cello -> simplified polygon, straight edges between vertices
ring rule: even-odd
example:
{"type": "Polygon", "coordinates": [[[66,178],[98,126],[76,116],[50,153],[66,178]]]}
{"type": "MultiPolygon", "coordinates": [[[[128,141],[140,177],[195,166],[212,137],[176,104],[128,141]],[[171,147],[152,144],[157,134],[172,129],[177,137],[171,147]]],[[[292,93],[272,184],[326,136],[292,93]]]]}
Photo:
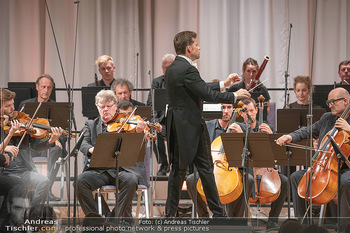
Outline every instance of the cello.
{"type": "MultiPolygon", "coordinates": [[[[322,205],[327,203],[334,199],[335,202],[337,202],[336,196],[338,189],[338,161],[336,153],[335,153],[328,136],[329,135],[334,138],[335,141],[345,156],[348,157],[350,153],[350,146],[349,135],[346,131],[337,129],[338,128],[333,127],[323,138],[319,147],[319,148],[313,157],[312,172],[312,186],[310,187],[309,176],[310,178],[310,167],[300,181],[298,187],[298,194],[300,197],[309,201],[312,197],[312,202],[317,205],[322,205]],[[310,198],[310,188],[312,188],[312,195],[310,198]]],[[[346,119],[350,111],[350,104],[340,117],[346,119]]],[[[340,165],[342,167],[343,160],[340,165]]]]}
{"type": "MultiPolygon", "coordinates": [[[[254,167],[253,170],[254,176],[255,194],[255,198],[250,198],[249,201],[250,203],[254,203],[258,202],[260,204],[265,204],[274,202],[278,198],[280,194],[281,188],[281,180],[277,170],[273,168],[260,168],[254,167]]],[[[258,97],[259,103],[259,113],[258,128],[263,122],[263,116],[264,102],[265,98],[261,95],[258,97]]],[[[263,132],[259,129],[259,134],[263,132]]]]}
{"type": "MultiPolygon", "coordinates": [[[[226,156],[224,152],[221,135],[213,140],[211,147],[212,157],[214,165],[214,171],[213,171],[218,192],[221,203],[224,204],[230,203],[236,200],[241,194],[243,189],[242,176],[237,167],[229,167],[226,156]]],[[[233,115],[227,128],[226,133],[230,131],[228,126],[235,122],[236,118],[239,117],[240,113],[245,110],[243,107],[243,101],[239,101],[233,115]]],[[[196,186],[198,192],[205,203],[206,199],[202,185],[202,183],[199,178],[196,186]]]]}

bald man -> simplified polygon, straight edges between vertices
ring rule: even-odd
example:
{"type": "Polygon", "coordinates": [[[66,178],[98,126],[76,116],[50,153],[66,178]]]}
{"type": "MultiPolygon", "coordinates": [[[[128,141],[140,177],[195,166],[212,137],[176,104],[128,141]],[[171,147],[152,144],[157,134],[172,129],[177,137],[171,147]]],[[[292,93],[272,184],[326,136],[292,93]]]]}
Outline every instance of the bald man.
{"type": "MultiPolygon", "coordinates": [[[[316,122],[312,125],[312,134],[314,138],[319,138],[320,142],[328,132],[334,127],[340,130],[343,130],[350,133],[350,120],[349,116],[344,119],[339,117],[347,110],[349,103],[349,92],[343,88],[336,88],[331,91],[328,96],[328,100],[326,102],[331,111],[323,114],[320,120],[316,122]]],[[[350,200],[350,169],[344,164],[341,170],[341,179],[340,202],[341,202],[340,209],[341,223],[342,227],[345,227],[350,216],[350,210],[349,206],[350,200]]],[[[295,216],[299,218],[303,218],[306,209],[304,204],[306,200],[301,199],[297,193],[298,185],[303,175],[305,174],[306,170],[300,170],[295,172],[291,176],[291,186],[295,216]]],[[[299,129],[289,134],[281,136],[276,142],[280,145],[284,145],[287,143],[300,141],[307,138],[308,135],[306,126],[299,129]]],[[[334,210],[335,205],[332,200],[327,206],[334,210]]]]}

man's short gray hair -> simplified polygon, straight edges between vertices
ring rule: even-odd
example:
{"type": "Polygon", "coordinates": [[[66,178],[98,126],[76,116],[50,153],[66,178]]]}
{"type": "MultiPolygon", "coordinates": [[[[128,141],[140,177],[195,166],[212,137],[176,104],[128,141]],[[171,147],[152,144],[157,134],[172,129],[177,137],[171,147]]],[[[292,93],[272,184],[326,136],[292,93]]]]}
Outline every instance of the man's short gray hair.
{"type": "Polygon", "coordinates": [[[112,90],[102,90],[100,91],[99,91],[95,97],[95,105],[97,105],[101,102],[107,102],[114,101],[112,102],[117,103],[117,99],[116,96],[112,90]]]}

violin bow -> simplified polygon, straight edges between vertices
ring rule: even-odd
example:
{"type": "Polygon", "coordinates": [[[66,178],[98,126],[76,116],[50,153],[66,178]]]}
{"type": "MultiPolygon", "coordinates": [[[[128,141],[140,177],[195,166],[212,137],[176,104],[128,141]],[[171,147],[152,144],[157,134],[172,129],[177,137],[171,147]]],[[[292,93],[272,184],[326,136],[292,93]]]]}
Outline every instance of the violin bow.
{"type": "MultiPolygon", "coordinates": [[[[33,119],[34,119],[38,111],[42,104],[42,100],[38,105],[29,123],[26,127],[29,128],[31,127],[33,123],[33,119]]],[[[27,130],[25,130],[22,136],[20,141],[17,146],[17,148],[19,148],[21,144],[22,143],[24,138],[27,133],[27,130]]]]}
{"type": "Polygon", "coordinates": [[[128,122],[128,121],[134,114],[137,108],[137,106],[135,106],[133,110],[126,120],[122,125],[117,132],[118,133],[120,133],[123,128],[128,122]]]}

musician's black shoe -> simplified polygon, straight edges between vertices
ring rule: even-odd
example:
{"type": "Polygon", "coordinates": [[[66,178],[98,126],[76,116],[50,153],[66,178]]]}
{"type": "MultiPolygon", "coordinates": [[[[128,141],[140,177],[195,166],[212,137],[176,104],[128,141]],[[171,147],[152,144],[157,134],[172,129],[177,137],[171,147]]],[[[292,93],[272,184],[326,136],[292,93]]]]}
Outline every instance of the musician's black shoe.
{"type": "Polygon", "coordinates": [[[266,227],[266,232],[274,230],[279,230],[280,227],[278,223],[272,220],[268,220],[266,227]]]}
{"type": "Polygon", "coordinates": [[[157,176],[166,176],[168,171],[168,164],[167,162],[163,162],[160,167],[159,171],[157,172],[157,176]]]}
{"type": "Polygon", "coordinates": [[[49,194],[49,201],[60,201],[61,199],[60,198],[53,195],[51,191],[49,194]]]}

